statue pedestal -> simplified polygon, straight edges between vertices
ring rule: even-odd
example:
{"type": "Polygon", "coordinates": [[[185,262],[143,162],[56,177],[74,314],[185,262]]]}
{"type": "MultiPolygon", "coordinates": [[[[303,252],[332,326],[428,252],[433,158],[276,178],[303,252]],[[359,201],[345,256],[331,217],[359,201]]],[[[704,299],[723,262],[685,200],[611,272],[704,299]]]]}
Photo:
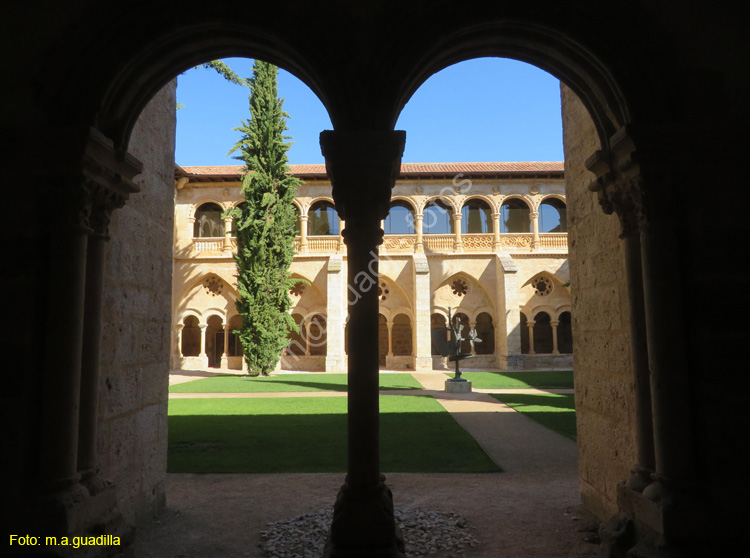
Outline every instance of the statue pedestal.
{"type": "Polygon", "coordinates": [[[450,379],[445,381],[445,392],[452,393],[472,393],[472,382],[462,379],[450,379]]]}

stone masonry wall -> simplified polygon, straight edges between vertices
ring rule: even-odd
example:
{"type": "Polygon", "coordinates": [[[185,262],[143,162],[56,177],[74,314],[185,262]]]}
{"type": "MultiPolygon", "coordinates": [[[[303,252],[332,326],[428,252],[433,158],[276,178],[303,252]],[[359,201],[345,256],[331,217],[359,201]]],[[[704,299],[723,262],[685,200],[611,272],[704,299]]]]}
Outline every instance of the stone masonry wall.
{"type": "Polygon", "coordinates": [[[144,163],[144,171],[136,180],[142,192],[132,195],[126,206],[113,213],[106,260],[100,383],[100,410],[99,447],[103,475],[116,483],[120,510],[127,521],[137,524],[159,511],[165,503],[164,483],[166,472],[167,428],[167,410],[174,199],[175,81],[158,94],[144,110],[134,130],[129,151],[144,163]]]}
{"type": "Polygon", "coordinates": [[[586,189],[594,176],[585,168],[584,161],[600,147],[593,123],[583,105],[572,91],[562,85],[562,101],[565,159],[566,192],[568,205],[570,277],[572,298],[572,326],[574,342],[574,356],[581,498],[585,506],[602,519],[616,512],[616,484],[629,476],[629,469],[635,464],[634,411],[633,383],[630,371],[629,314],[623,250],[618,235],[620,228],[617,216],[603,214],[595,194],[586,189]]]}

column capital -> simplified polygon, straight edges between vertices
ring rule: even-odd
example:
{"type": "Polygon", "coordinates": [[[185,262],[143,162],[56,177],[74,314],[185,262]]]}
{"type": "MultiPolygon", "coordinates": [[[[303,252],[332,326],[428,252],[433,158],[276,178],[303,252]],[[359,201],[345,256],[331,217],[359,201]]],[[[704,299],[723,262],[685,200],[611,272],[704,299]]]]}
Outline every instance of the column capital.
{"type": "Polygon", "coordinates": [[[347,230],[363,217],[376,222],[388,216],[391,192],[399,173],[406,135],[404,131],[376,130],[355,130],[333,131],[328,130],[320,133],[320,143],[322,152],[325,159],[326,169],[332,185],[332,193],[338,214],[342,219],[347,220],[347,230]],[[352,214],[357,215],[354,221],[349,220],[352,214]]]}

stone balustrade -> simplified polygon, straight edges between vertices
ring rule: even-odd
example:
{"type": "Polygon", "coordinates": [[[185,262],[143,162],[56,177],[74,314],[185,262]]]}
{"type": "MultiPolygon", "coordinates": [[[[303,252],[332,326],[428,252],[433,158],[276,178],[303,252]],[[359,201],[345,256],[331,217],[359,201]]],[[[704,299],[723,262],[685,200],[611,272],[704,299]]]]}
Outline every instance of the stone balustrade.
{"type": "MultiPolygon", "coordinates": [[[[462,251],[466,253],[490,253],[500,250],[504,252],[523,252],[538,251],[567,252],[568,248],[567,233],[542,233],[538,234],[539,244],[536,250],[532,250],[533,233],[503,233],[498,235],[488,234],[462,234],[462,251]]],[[[417,252],[417,236],[412,234],[385,235],[381,249],[383,253],[394,254],[409,254],[417,252]]],[[[307,236],[304,254],[334,254],[339,252],[342,246],[339,236],[327,235],[323,236],[307,236]]],[[[448,254],[456,252],[455,234],[434,234],[421,237],[425,253],[437,253],[448,254]]],[[[194,238],[193,249],[195,255],[219,255],[224,253],[225,238],[194,238]]],[[[300,249],[301,241],[300,237],[295,237],[294,248],[296,253],[303,253],[300,249]]],[[[237,246],[236,238],[231,237],[231,252],[236,252],[237,246]]]]}

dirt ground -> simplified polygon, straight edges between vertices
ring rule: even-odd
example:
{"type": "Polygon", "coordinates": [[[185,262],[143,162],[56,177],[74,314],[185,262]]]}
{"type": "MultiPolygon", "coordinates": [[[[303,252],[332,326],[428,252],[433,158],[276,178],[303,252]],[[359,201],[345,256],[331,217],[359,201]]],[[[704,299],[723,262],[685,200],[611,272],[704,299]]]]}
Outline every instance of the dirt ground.
{"type": "MultiPolygon", "coordinates": [[[[585,558],[597,556],[598,544],[589,541],[596,535],[596,521],[580,507],[576,479],[546,478],[524,479],[522,475],[502,473],[474,474],[402,474],[387,474],[387,483],[393,491],[395,506],[456,513],[463,515],[475,529],[481,545],[461,555],[467,558],[585,558]]],[[[140,558],[263,557],[265,553],[258,547],[261,532],[269,522],[281,520],[331,507],[343,479],[342,474],[217,475],[169,474],[167,482],[168,507],[158,521],[140,533],[135,555],[140,558]]],[[[437,558],[445,558],[456,555],[446,552],[429,555],[437,558]]]]}

